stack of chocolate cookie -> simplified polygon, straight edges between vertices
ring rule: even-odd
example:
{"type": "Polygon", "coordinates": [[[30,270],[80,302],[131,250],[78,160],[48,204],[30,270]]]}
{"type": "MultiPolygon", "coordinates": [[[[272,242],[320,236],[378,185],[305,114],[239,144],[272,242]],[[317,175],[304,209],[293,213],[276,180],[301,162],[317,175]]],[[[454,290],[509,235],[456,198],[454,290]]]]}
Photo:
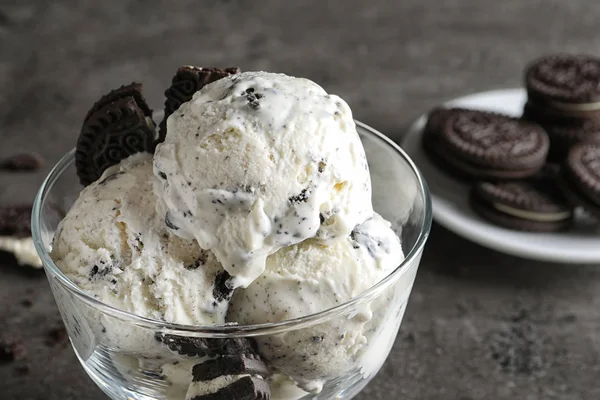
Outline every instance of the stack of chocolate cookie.
{"type": "Polygon", "coordinates": [[[593,57],[560,55],[540,58],[528,66],[525,75],[528,98],[522,118],[513,118],[505,115],[461,108],[435,109],[430,113],[423,135],[423,145],[431,160],[447,173],[471,185],[470,204],[479,215],[499,225],[512,229],[542,232],[564,231],[573,225],[574,207],[581,207],[593,215],[600,217],[600,60],[593,57]]]}
{"type": "Polygon", "coordinates": [[[194,366],[192,372],[193,379],[187,391],[186,400],[217,400],[221,399],[240,400],[269,400],[270,396],[269,384],[266,379],[270,376],[269,370],[258,354],[253,340],[248,338],[229,338],[225,339],[211,338],[202,338],[179,336],[169,334],[157,333],[155,336],[156,340],[165,345],[172,351],[180,355],[200,359],[199,363],[194,366]]]}
{"type": "Polygon", "coordinates": [[[561,193],[556,183],[556,170],[545,166],[550,144],[547,133],[539,125],[500,114],[459,108],[436,109],[431,112],[424,132],[423,143],[425,150],[435,164],[454,177],[472,185],[470,202],[474,210],[487,219],[499,225],[513,229],[544,232],[564,230],[570,226],[573,218],[572,209],[561,193]]]}
{"type": "Polygon", "coordinates": [[[576,56],[568,55],[552,55],[535,60],[525,70],[525,84],[527,92],[527,100],[523,113],[523,118],[537,123],[547,131],[551,143],[549,155],[549,162],[561,162],[565,160],[570,149],[579,142],[587,142],[600,144],[600,58],[583,55],[576,56]]]}

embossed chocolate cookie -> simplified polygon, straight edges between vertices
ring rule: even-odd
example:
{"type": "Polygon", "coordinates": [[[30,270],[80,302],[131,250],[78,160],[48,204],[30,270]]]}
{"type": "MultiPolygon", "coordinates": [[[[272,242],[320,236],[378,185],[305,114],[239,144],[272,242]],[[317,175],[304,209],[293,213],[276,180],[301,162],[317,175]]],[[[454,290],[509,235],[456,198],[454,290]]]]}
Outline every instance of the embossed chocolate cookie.
{"type": "Polygon", "coordinates": [[[526,68],[525,77],[525,83],[529,98],[546,104],[557,110],[570,111],[589,111],[600,110],[600,58],[588,55],[577,55],[560,54],[548,56],[535,60],[526,68]]]}
{"type": "Polygon", "coordinates": [[[143,152],[153,152],[156,138],[156,129],[151,117],[151,112],[141,95],[141,85],[135,83],[122,87],[102,97],[91,109],[83,124],[76,148],[75,158],[77,171],[81,184],[85,186],[99,179],[105,169],[136,153],[143,152]]]}
{"type": "Polygon", "coordinates": [[[163,142],[166,135],[166,120],[172,113],[178,109],[181,104],[192,99],[193,95],[204,86],[224,77],[241,72],[240,68],[236,67],[224,68],[225,69],[211,67],[206,68],[191,66],[184,66],[179,68],[172,80],[171,86],[165,92],[166,99],[164,109],[164,117],[160,124],[160,129],[159,142],[163,142]]]}
{"type": "Polygon", "coordinates": [[[142,111],[145,116],[152,117],[152,110],[151,110],[142,94],[142,84],[140,83],[132,82],[131,84],[122,86],[101,97],[91,108],[84,119],[86,121],[97,111],[113,102],[123,98],[132,97],[137,105],[142,111]]]}
{"type": "Polygon", "coordinates": [[[573,209],[562,193],[557,183],[555,174],[548,169],[546,169],[534,177],[524,180],[497,182],[477,182],[472,188],[470,196],[470,204],[477,213],[486,219],[498,225],[515,230],[542,232],[555,232],[568,229],[573,223],[573,209]]]}
{"type": "Polygon", "coordinates": [[[563,165],[560,182],[563,188],[565,193],[574,204],[582,207],[592,214],[600,218],[600,144],[580,143],[573,147],[563,165]]]}
{"type": "Polygon", "coordinates": [[[549,140],[545,131],[538,125],[499,114],[474,110],[452,109],[447,113],[439,116],[443,121],[442,130],[436,135],[426,134],[423,139],[425,147],[430,155],[449,172],[457,176],[478,179],[518,179],[532,176],[540,170],[545,162],[549,147],[549,140]]]}
{"type": "Polygon", "coordinates": [[[575,145],[582,142],[600,143],[600,119],[565,117],[558,117],[548,114],[548,111],[538,109],[537,106],[527,103],[524,108],[523,118],[532,122],[536,122],[544,128],[548,134],[550,141],[550,148],[548,158],[549,161],[560,163],[565,159],[570,149],[575,145]]]}
{"type": "Polygon", "coordinates": [[[194,366],[192,372],[193,378],[186,395],[186,400],[215,400],[219,399],[238,400],[270,400],[270,388],[265,379],[270,375],[267,367],[258,356],[241,355],[224,356],[202,362],[194,366]]]}
{"type": "Polygon", "coordinates": [[[448,115],[454,112],[458,112],[462,109],[455,108],[449,109],[439,107],[441,108],[435,108],[429,112],[424,130],[424,135],[440,135],[443,129],[444,123],[448,115]]]}

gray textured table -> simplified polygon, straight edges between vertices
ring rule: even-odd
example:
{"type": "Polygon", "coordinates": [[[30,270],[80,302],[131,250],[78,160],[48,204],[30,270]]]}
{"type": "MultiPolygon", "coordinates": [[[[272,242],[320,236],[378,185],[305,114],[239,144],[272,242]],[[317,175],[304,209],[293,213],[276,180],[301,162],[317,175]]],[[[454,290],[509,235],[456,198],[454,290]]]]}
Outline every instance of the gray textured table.
{"type": "MultiPolygon", "coordinates": [[[[0,175],[0,202],[30,201],[49,166],[73,146],[85,111],[107,89],[135,80],[144,82],[149,100],[158,107],[162,102],[162,93],[177,65],[240,65],[244,70],[265,69],[311,78],[348,100],[357,118],[398,139],[406,123],[442,100],[477,90],[519,86],[522,68],[530,58],[551,51],[599,52],[600,46],[600,8],[593,0],[489,0],[317,1],[288,2],[272,0],[260,2],[228,1],[121,1],[101,6],[99,1],[0,1],[0,153],[2,157],[19,149],[35,150],[46,157],[48,166],[37,174],[0,175]]],[[[388,362],[358,399],[600,399],[600,265],[580,267],[525,261],[478,247],[435,225],[421,265],[403,326],[388,362]]],[[[105,399],[85,375],[69,346],[46,344],[47,331],[61,323],[43,273],[19,269],[6,257],[0,259],[0,335],[15,332],[27,339],[28,357],[16,363],[0,364],[0,399],[105,399]],[[18,367],[30,364],[28,375],[18,367]]]]}

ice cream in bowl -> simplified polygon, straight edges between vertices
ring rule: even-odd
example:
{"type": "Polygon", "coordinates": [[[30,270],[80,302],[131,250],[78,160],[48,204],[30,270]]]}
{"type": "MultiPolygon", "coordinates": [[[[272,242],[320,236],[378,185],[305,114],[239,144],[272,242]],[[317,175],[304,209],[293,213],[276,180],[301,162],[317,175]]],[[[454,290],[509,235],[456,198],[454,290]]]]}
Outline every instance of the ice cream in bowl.
{"type": "Polygon", "coordinates": [[[387,137],[354,119],[347,103],[311,81],[282,74],[210,68],[181,67],[166,92],[164,115],[159,125],[141,93],[141,84],[126,85],[103,96],[86,115],[76,148],[63,157],[45,180],[34,203],[32,226],[34,240],[77,357],[93,381],[111,398],[196,400],[351,399],[375,376],[390,352],[399,329],[430,228],[431,207],[425,182],[409,157],[387,137]]]}

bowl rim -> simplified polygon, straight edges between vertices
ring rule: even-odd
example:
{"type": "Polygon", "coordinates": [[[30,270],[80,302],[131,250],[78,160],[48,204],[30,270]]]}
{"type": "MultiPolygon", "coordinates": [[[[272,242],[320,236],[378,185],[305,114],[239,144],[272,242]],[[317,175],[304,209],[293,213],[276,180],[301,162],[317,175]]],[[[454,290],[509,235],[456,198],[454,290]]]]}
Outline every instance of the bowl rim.
{"type": "Polygon", "coordinates": [[[423,199],[423,216],[418,238],[402,262],[386,276],[363,292],[343,303],[315,313],[292,319],[276,322],[244,325],[230,324],[206,325],[195,325],[171,323],[140,316],[114,307],[104,303],[88,294],[71,281],[54,263],[43,243],[41,227],[41,216],[46,197],[53,185],[66,169],[74,163],[75,148],[66,153],[51,170],[44,180],[34,200],[31,221],[33,242],[36,250],[41,259],[49,279],[56,278],[63,287],[91,307],[117,318],[129,320],[139,326],[152,328],[164,333],[179,334],[184,333],[189,336],[232,337],[247,337],[279,333],[314,325],[341,314],[352,307],[367,302],[392,285],[410,269],[418,267],[420,256],[430,233],[432,222],[432,207],[430,195],[425,179],[413,161],[403,149],[384,134],[361,122],[355,120],[357,128],[378,139],[393,149],[408,165],[416,178],[418,191],[423,199]]]}

